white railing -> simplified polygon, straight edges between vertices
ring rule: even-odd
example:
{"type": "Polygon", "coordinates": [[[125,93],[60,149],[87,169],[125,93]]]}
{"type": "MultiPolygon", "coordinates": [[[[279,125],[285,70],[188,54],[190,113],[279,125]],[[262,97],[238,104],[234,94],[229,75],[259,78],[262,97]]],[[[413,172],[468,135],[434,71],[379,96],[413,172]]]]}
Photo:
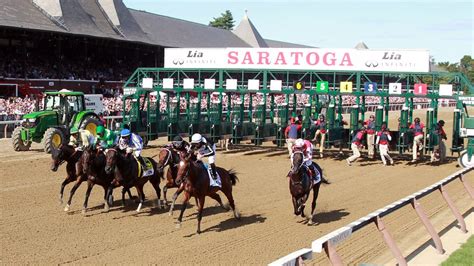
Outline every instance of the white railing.
{"type": "Polygon", "coordinates": [[[467,234],[466,224],[463,217],[460,213],[447,193],[444,186],[459,177],[471,199],[474,199],[474,190],[463,176],[474,169],[473,167],[458,171],[436,183],[413,194],[375,211],[345,226],[335,230],[327,234],[312,242],[311,248],[300,249],[269,264],[273,266],[282,265],[288,266],[302,264],[303,260],[312,259],[312,252],[320,253],[324,250],[329,259],[333,265],[345,265],[336,251],[335,246],[339,243],[344,241],[351,236],[351,234],[372,223],[375,223],[383,238],[393,255],[397,260],[399,265],[407,265],[406,261],[383,222],[382,218],[387,215],[409,204],[413,207],[420,219],[431,236],[437,250],[442,254],[444,250],[438,234],[424,212],[418,200],[436,190],[439,190],[458,222],[462,231],[467,234]]]}

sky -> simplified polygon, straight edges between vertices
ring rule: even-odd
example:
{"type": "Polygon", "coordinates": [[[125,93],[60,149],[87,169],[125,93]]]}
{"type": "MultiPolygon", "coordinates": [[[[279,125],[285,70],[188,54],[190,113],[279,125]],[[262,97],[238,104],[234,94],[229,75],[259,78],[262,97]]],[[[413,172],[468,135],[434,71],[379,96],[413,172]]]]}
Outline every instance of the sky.
{"type": "Polygon", "coordinates": [[[246,9],[249,18],[264,38],[301,44],[324,48],[353,48],[358,43],[362,41],[370,48],[377,49],[425,49],[430,51],[430,55],[438,62],[458,62],[465,55],[474,56],[474,1],[426,0],[401,1],[373,0],[356,1],[342,0],[308,1],[298,0],[261,0],[257,1],[241,0],[212,0],[202,1],[180,0],[123,0],[127,7],[135,9],[195,22],[207,25],[214,17],[219,17],[226,9],[232,12],[236,27],[244,15],[246,9]]]}

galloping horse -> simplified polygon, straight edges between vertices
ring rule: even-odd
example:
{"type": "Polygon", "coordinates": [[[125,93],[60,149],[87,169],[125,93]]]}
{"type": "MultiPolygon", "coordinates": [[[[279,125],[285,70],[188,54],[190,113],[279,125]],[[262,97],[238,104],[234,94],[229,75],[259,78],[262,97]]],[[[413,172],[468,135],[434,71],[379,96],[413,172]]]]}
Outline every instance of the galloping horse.
{"type": "Polygon", "coordinates": [[[60,198],[59,198],[61,205],[63,202],[63,196],[64,190],[66,185],[74,181],[76,182],[71,190],[67,204],[63,210],[68,212],[72,201],[72,197],[77,189],[83,181],[87,180],[87,175],[83,172],[82,165],[82,151],[75,151],[74,147],[67,145],[61,144],[57,150],[55,149],[52,150],[52,157],[51,170],[56,172],[58,168],[62,163],[66,162],[66,173],[67,175],[64,181],[62,182],[60,192],[60,198]]]}
{"type": "Polygon", "coordinates": [[[169,215],[172,215],[175,204],[177,197],[181,194],[184,189],[183,183],[177,184],[176,180],[178,171],[178,167],[180,160],[180,156],[176,150],[169,146],[165,146],[165,147],[161,149],[158,155],[158,172],[161,177],[164,173],[164,169],[167,165],[169,167],[166,173],[166,183],[163,188],[164,200],[167,205],[167,199],[166,195],[169,188],[178,188],[174,194],[172,198],[172,203],[169,211],[169,215]]]}
{"type": "MultiPolygon", "coordinates": [[[[104,202],[109,202],[104,204],[104,210],[107,211],[109,210],[109,205],[113,205],[113,197],[111,193],[107,199],[107,192],[110,185],[113,179],[113,174],[108,174],[105,172],[106,160],[105,155],[102,150],[98,149],[99,150],[86,149],[83,153],[82,157],[83,171],[87,175],[87,179],[88,185],[84,202],[83,209],[82,213],[85,214],[87,210],[88,200],[92,189],[95,184],[102,186],[104,190],[104,202]]],[[[125,191],[128,192],[129,198],[132,199],[131,193],[129,189],[124,188],[122,192],[122,201],[124,204],[124,197],[125,191]]]]}
{"type": "MultiPolygon", "coordinates": [[[[151,162],[153,169],[153,174],[144,178],[141,167],[135,158],[130,154],[126,155],[114,148],[106,149],[106,159],[105,172],[110,175],[112,172],[114,177],[108,189],[106,198],[111,195],[114,187],[122,186],[126,189],[133,186],[136,188],[139,195],[140,202],[136,212],[139,212],[145,200],[145,196],[143,191],[143,187],[146,182],[150,181],[155,189],[158,199],[158,207],[161,208],[161,190],[159,186],[160,180],[157,170],[157,164],[152,158],[146,158],[151,162]]],[[[122,198],[124,192],[122,190],[122,198]]]]}
{"type": "Polygon", "coordinates": [[[306,172],[306,168],[304,165],[304,157],[303,152],[299,151],[295,151],[293,154],[293,158],[291,170],[288,174],[289,180],[289,186],[290,192],[292,196],[292,200],[294,208],[294,213],[296,216],[301,215],[301,217],[306,218],[309,225],[313,225],[313,221],[312,221],[316,205],[316,201],[318,197],[320,187],[322,182],[329,184],[327,180],[323,178],[323,172],[319,165],[313,162],[318,170],[322,180],[315,184],[306,172]],[[306,217],[304,213],[305,204],[312,189],[313,195],[311,214],[311,218],[306,217]]]}
{"type": "Polygon", "coordinates": [[[235,172],[231,170],[228,171],[219,167],[216,168],[218,174],[221,178],[221,187],[210,186],[210,178],[207,170],[203,167],[202,162],[198,162],[191,160],[192,154],[180,153],[181,162],[179,164],[176,182],[179,184],[183,181],[185,195],[176,227],[180,228],[183,215],[189,201],[190,197],[195,197],[197,200],[198,213],[197,220],[198,218],[197,234],[201,233],[200,225],[201,226],[202,213],[205,201],[205,197],[208,196],[214,199],[224,208],[221,198],[217,193],[219,190],[223,192],[227,198],[232,209],[236,219],[240,219],[240,215],[236,210],[232,193],[232,186],[235,186],[236,182],[238,179],[235,172]]]}

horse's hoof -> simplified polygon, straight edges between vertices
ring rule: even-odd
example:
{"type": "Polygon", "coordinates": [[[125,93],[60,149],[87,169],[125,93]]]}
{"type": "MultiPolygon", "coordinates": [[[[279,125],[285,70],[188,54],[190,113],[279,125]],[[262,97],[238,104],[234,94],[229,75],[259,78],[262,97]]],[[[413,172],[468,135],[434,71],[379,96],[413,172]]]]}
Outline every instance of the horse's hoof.
{"type": "Polygon", "coordinates": [[[84,209],[80,212],[84,215],[88,212],[86,211],[88,210],[84,209]]]}
{"type": "Polygon", "coordinates": [[[201,231],[199,230],[197,230],[197,234],[201,234],[201,231]]]}
{"type": "Polygon", "coordinates": [[[104,206],[104,212],[109,212],[109,207],[106,203],[104,206]]]}
{"type": "Polygon", "coordinates": [[[238,220],[240,220],[241,216],[239,212],[238,211],[234,211],[234,217],[238,220]]]}
{"type": "Polygon", "coordinates": [[[176,229],[180,229],[181,227],[181,223],[176,223],[176,226],[175,224],[176,229]]]}
{"type": "Polygon", "coordinates": [[[70,205],[68,204],[64,207],[64,211],[67,212],[70,210],[70,205]]]}

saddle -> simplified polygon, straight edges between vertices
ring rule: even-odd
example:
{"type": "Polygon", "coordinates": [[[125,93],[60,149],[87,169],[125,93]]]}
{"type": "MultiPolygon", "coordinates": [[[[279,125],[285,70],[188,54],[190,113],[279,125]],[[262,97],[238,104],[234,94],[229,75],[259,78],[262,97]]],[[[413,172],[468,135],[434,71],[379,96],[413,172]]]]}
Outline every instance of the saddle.
{"type": "Polygon", "coordinates": [[[138,176],[141,177],[146,177],[154,174],[154,170],[153,165],[150,160],[150,159],[146,157],[141,157],[144,163],[143,165],[137,157],[135,157],[139,167],[138,168],[138,176]]]}
{"type": "Polygon", "coordinates": [[[210,186],[213,187],[222,187],[222,183],[221,178],[218,172],[216,170],[216,179],[213,179],[212,176],[212,170],[210,166],[209,165],[202,162],[202,164],[204,168],[207,172],[210,182],[210,186]]]}

